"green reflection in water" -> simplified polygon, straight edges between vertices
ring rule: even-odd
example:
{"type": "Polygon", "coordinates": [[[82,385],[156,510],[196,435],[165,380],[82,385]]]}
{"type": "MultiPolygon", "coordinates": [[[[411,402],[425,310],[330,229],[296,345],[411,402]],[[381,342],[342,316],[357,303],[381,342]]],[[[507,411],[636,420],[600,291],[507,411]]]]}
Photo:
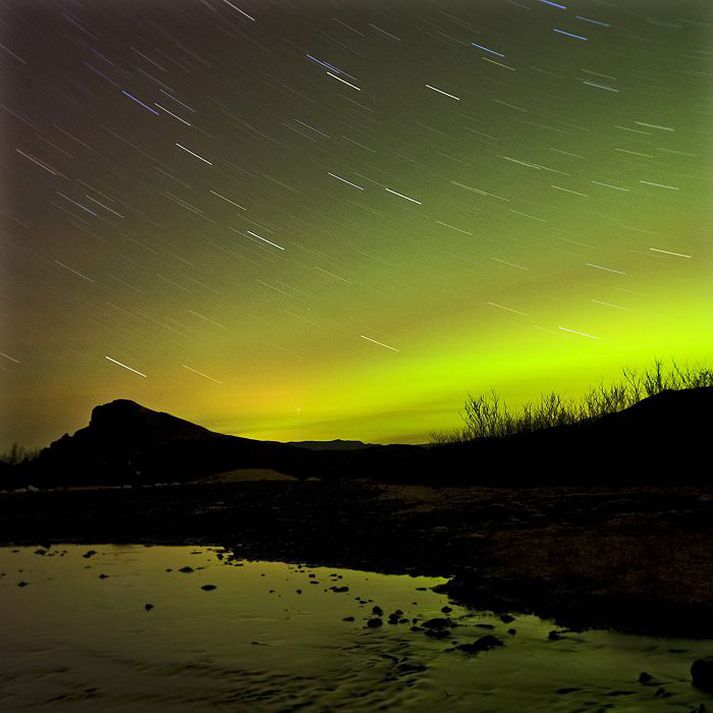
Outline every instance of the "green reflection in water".
{"type": "Polygon", "coordinates": [[[210,548],[129,546],[59,546],[40,556],[31,548],[0,548],[0,609],[4,618],[0,700],[3,710],[48,709],[79,711],[311,710],[508,711],[686,711],[701,702],[713,705],[713,698],[690,688],[688,670],[693,658],[712,653],[713,642],[636,637],[607,632],[566,633],[560,640],[548,640],[554,624],[524,615],[507,624],[492,614],[455,607],[446,615],[457,624],[447,639],[437,640],[411,629],[413,621],[442,616],[448,599],[427,589],[444,580],[300,566],[273,562],[247,562],[226,566],[210,548]],[[455,643],[468,643],[488,633],[500,637],[506,646],[475,656],[451,650],[455,643]],[[365,626],[375,605],[388,614],[400,608],[408,622],[371,629],[365,626]],[[641,670],[652,674],[660,684],[645,687],[636,681],[641,670]],[[670,696],[654,697],[660,687],[670,696]]]}

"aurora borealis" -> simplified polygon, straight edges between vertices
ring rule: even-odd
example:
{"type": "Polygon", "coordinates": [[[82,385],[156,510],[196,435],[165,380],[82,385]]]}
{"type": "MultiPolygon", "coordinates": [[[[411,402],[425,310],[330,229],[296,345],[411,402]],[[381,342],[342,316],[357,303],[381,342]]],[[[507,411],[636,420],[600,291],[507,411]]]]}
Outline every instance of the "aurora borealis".
{"type": "Polygon", "coordinates": [[[513,404],[555,387],[572,396],[623,367],[645,365],[656,357],[706,361],[712,346],[713,9],[708,1],[444,0],[358,1],[214,0],[17,0],[3,3],[2,31],[3,203],[0,373],[2,442],[39,446],[85,424],[93,405],[124,397],[226,433],[279,440],[332,438],[424,442],[431,430],[456,425],[465,395],[495,386],[513,404]]]}

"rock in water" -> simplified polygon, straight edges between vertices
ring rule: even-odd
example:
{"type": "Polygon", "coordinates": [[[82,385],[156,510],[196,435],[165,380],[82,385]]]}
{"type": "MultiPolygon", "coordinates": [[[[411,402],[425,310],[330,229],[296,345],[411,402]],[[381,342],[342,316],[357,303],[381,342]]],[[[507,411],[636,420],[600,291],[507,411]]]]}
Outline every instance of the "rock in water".
{"type": "Polygon", "coordinates": [[[713,692],[713,656],[701,659],[697,659],[693,663],[690,670],[692,678],[693,685],[702,690],[709,692],[713,692]]]}
{"type": "Polygon", "coordinates": [[[423,622],[422,626],[427,629],[437,630],[441,629],[452,628],[455,624],[450,620],[445,618],[437,617],[438,618],[433,618],[423,622]]]}
{"type": "Polygon", "coordinates": [[[472,654],[490,650],[494,648],[504,646],[504,643],[496,637],[492,635],[486,635],[476,640],[471,644],[462,644],[457,646],[456,648],[461,651],[472,654]]]}
{"type": "Polygon", "coordinates": [[[431,638],[434,638],[438,640],[447,638],[452,635],[450,633],[447,629],[436,629],[438,630],[430,629],[425,630],[425,635],[431,638]]]}

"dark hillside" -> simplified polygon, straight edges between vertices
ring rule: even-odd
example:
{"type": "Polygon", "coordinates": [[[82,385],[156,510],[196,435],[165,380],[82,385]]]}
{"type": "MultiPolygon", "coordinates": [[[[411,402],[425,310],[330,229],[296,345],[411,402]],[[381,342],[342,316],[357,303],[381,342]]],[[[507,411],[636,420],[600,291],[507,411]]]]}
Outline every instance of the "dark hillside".
{"type": "Polygon", "coordinates": [[[438,484],[523,485],[527,484],[706,483],[710,477],[710,439],[713,434],[713,386],[693,389],[664,391],[624,410],[579,423],[512,435],[429,447],[402,445],[374,445],[362,448],[314,448],[222,435],[165,413],[153,411],[131,401],[119,400],[94,408],[89,425],[54,442],[35,459],[13,468],[11,483],[36,485],[125,484],[195,480],[229,470],[243,468],[267,468],[298,477],[337,478],[341,477],[438,484]]]}

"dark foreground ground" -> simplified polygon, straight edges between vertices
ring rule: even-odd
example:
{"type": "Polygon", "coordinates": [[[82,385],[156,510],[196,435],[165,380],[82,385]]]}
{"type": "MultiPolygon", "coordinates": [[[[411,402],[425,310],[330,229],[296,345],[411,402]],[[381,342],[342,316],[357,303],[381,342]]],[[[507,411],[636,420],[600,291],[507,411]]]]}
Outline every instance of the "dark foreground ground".
{"type": "Polygon", "coordinates": [[[446,576],[452,579],[444,588],[454,600],[477,608],[535,613],[572,628],[609,627],[631,632],[713,638],[713,487],[600,488],[440,488],[357,481],[318,482],[262,481],[121,489],[103,489],[0,494],[0,543],[46,546],[56,543],[212,544],[226,547],[239,559],[278,560],[388,572],[446,576]]]}

